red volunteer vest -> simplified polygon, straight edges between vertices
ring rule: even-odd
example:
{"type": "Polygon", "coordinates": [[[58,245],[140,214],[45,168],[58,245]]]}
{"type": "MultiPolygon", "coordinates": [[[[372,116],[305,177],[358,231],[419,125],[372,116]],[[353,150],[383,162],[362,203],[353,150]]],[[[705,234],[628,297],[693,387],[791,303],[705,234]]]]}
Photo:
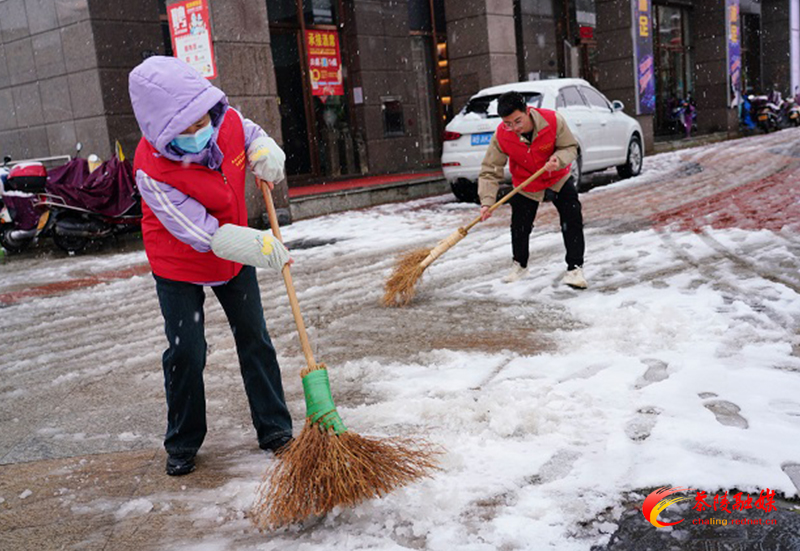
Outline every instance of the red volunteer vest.
{"type": "MultiPolygon", "coordinates": [[[[155,180],[166,183],[198,201],[218,220],[220,226],[227,223],[247,226],[247,211],[244,196],[246,163],[244,133],[241,118],[230,108],[226,113],[218,133],[217,142],[224,156],[219,172],[198,164],[184,165],[161,156],[158,152],[145,138],[141,139],[135,154],[134,171],[142,170],[155,180]]],[[[194,283],[227,281],[238,275],[242,265],[219,258],[211,252],[201,253],[174,237],[161,223],[145,202],[143,202],[142,232],[146,253],[154,274],[168,279],[194,283]]]]}
{"type": "MultiPolygon", "coordinates": [[[[536,136],[530,145],[522,141],[517,134],[505,128],[504,124],[500,124],[496,131],[497,140],[501,150],[509,156],[509,167],[514,187],[517,187],[538,170],[542,168],[555,151],[555,144],[557,132],[557,121],[555,111],[547,109],[536,109],[529,106],[528,114],[535,111],[542,115],[549,126],[539,130],[536,136]]],[[[532,193],[546,189],[554,185],[569,173],[569,165],[561,170],[544,173],[532,183],[525,187],[523,191],[532,193]]]]}

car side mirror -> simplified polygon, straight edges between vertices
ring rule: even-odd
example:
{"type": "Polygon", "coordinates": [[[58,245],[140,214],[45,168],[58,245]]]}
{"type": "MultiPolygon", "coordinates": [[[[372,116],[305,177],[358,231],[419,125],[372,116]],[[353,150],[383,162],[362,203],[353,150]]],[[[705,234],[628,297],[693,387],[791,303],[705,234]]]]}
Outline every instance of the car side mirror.
{"type": "Polygon", "coordinates": [[[11,162],[12,158],[10,156],[6,155],[3,159],[3,164],[6,165],[11,162]]]}
{"type": "Polygon", "coordinates": [[[612,103],[613,111],[617,112],[618,111],[623,111],[624,109],[624,104],[620,101],[615,99],[612,103]]]}

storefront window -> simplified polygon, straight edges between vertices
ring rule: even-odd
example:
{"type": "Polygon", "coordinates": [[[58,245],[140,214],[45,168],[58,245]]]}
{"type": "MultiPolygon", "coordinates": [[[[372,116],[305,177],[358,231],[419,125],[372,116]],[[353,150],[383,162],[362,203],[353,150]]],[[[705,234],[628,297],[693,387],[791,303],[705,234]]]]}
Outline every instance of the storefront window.
{"type": "Polygon", "coordinates": [[[661,134],[667,134],[680,130],[677,123],[677,110],[682,100],[691,98],[694,91],[692,54],[691,50],[688,13],[687,9],[675,6],[655,5],[654,32],[654,43],[656,66],[656,131],[661,134]]]}
{"type": "Polygon", "coordinates": [[[520,40],[523,54],[519,69],[524,80],[536,80],[559,77],[558,56],[558,49],[563,47],[559,42],[556,35],[557,21],[554,0],[519,0],[519,8],[520,18],[518,29],[521,35],[520,40]]]}
{"type": "Polygon", "coordinates": [[[344,78],[346,74],[341,33],[336,26],[338,22],[338,0],[267,0],[270,24],[271,44],[278,90],[284,148],[287,155],[286,167],[290,186],[325,177],[359,173],[360,160],[349,112],[348,95],[351,93],[344,78]],[[297,18],[300,8],[304,17],[297,18]]]}
{"type": "Polygon", "coordinates": [[[297,8],[295,0],[267,0],[268,21],[272,24],[297,24],[297,8]]]}
{"type": "Polygon", "coordinates": [[[308,129],[299,52],[296,34],[292,32],[272,32],[271,42],[276,79],[280,101],[279,108],[283,141],[283,148],[287,154],[286,169],[289,176],[308,173],[312,171],[310,146],[308,138],[308,129]]]}
{"type": "Polygon", "coordinates": [[[307,25],[331,25],[335,23],[334,0],[303,0],[303,8],[305,23],[307,25]]]}
{"type": "Polygon", "coordinates": [[[409,0],[408,3],[409,29],[412,31],[432,31],[431,10],[430,0],[409,0]]]}
{"type": "Polygon", "coordinates": [[[388,137],[391,136],[401,136],[405,134],[405,127],[402,101],[398,98],[389,97],[387,98],[382,98],[382,107],[384,126],[384,135],[388,137]]]}
{"type": "Polygon", "coordinates": [[[437,120],[436,87],[436,72],[433,61],[432,37],[421,35],[411,35],[411,59],[413,66],[414,79],[412,83],[414,90],[413,95],[416,103],[417,117],[416,129],[419,140],[419,151],[424,161],[436,162],[440,156],[438,137],[441,131],[440,121],[437,120]]]}
{"type": "Polygon", "coordinates": [[[166,8],[166,0],[159,0],[158,3],[160,24],[161,26],[162,36],[164,48],[164,55],[169,56],[173,55],[172,45],[169,25],[169,21],[166,8]]]}

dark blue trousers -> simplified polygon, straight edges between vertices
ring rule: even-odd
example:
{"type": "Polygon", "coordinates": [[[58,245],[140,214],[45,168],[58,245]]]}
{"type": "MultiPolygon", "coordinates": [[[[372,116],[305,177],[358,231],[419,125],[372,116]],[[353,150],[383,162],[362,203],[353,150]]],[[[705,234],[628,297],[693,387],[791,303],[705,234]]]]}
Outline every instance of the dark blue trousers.
{"type": "MultiPolygon", "coordinates": [[[[167,429],[164,444],[168,454],[195,454],[201,446],[207,431],[203,377],[207,346],[204,334],[204,290],[202,285],[170,280],[155,276],[156,289],[164,321],[168,346],[162,358],[168,413],[167,429]]],[[[223,308],[233,332],[243,381],[260,447],[266,450],[268,442],[283,436],[292,436],[292,421],[285,402],[277,356],[266,327],[255,269],[246,265],[236,277],[223,285],[211,287],[223,308]]]]}

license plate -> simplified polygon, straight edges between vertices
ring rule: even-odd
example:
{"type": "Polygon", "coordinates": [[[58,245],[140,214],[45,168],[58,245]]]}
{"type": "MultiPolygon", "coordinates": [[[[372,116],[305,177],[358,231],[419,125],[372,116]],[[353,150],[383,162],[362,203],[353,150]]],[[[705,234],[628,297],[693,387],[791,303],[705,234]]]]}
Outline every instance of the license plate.
{"type": "Polygon", "coordinates": [[[485,145],[489,144],[494,134],[493,132],[488,132],[486,133],[479,133],[471,135],[471,146],[485,145]]]}

